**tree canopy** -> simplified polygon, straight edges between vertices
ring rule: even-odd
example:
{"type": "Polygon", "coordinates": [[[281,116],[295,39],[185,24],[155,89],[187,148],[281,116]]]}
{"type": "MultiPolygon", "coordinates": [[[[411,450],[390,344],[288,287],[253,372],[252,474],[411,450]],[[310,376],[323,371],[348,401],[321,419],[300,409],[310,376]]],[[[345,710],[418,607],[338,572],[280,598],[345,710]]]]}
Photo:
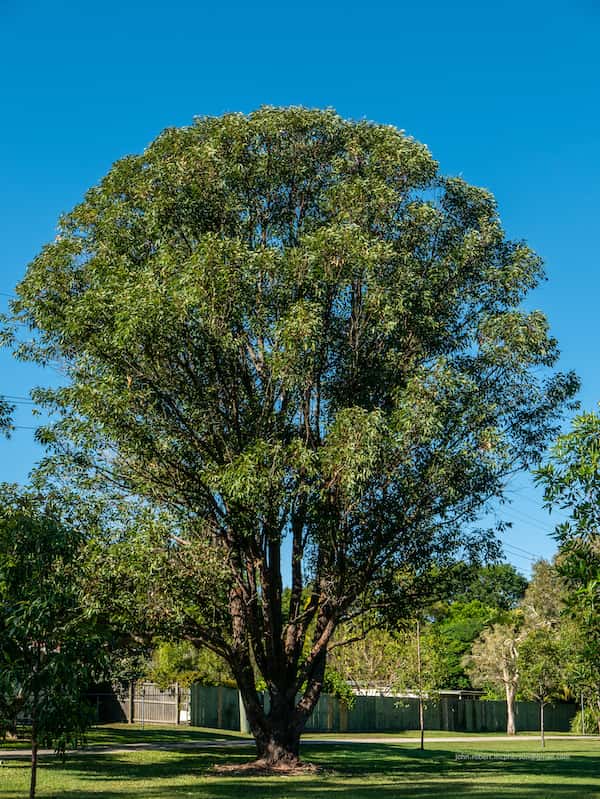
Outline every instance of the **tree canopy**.
{"type": "Polygon", "coordinates": [[[563,581],[565,612],[571,619],[572,626],[569,657],[568,682],[575,692],[584,696],[589,705],[591,717],[600,730],[600,579],[600,536],[599,532],[600,510],[600,418],[597,413],[583,413],[573,420],[571,430],[559,436],[544,467],[538,471],[538,478],[545,490],[545,498],[550,508],[557,508],[568,514],[567,520],[557,525],[556,536],[560,547],[556,567],[563,581]]]}
{"type": "Polygon", "coordinates": [[[58,358],[69,379],[65,386],[36,394],[62,417],[43,437],[61,457],[171,516],[171,543],[164,556],[188,586],[197,567],[207,591],[226,598],[228,613],[207,614],[201,604],[184,599],[178,612],[189,634],[225,657],[240,687],[260,755],[270,760],[297,756],[300,733],[321,692],[328,648],[337,627],[349,618],[396,601],[399,614],[412,607],[431,566],[473,553],[492,540],[472,527],[490,499],[500,496],[508,474],[535,463],[578,385],[575,376],[552,372],[559,351],[542,312],[522,310],[521,299],[544,277],[540,260],[523,242],[506,239],[492,194],[456,178],[443,177],[426,147],[391,126],[343,120],[333,111],[265,107],[253,113],[198,118],[190,127],[166,130],[142,154],[123,158],[60,224],[58,235],[30,265],[13,304],[15,320],[35,330],[34,344],[17,346],[20,356],[44,362],[58,358]],[[254,663],[264,678],[272,701],[266,717],[254,688],[254,663]],[[284,576],[292,588],[288,606],[281,606],[284,576]]]}

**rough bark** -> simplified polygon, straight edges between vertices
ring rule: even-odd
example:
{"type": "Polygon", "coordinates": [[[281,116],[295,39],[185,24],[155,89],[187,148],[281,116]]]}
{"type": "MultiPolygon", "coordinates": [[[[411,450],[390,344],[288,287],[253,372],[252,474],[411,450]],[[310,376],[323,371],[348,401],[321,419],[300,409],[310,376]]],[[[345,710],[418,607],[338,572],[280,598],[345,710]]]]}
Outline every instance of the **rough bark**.
{"type": "Polygon", "coordinates": [[[300,754],[300,740],[307,721],[315,707],[321,694],[326,657],[324,651],[317,661],[302,695],[298,699],[296,675],[290,674],[277,685],[270,685],[263,705],[256,690],[251,669],[243,669],[236,674],[237,683],[241,693],[249,726],[255,740],[257,760],[268,766],[288,765],[293,766],[299,762],[300,754]]]}

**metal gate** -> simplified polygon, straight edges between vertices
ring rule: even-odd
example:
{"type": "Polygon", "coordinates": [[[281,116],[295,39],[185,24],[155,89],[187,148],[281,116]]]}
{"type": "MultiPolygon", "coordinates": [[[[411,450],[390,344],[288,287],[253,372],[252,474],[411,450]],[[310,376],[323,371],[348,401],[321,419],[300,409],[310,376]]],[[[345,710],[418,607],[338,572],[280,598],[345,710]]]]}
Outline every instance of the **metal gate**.
{"type": "Polygon", "coordinates": [[[190,689],[174,684],[164,689],[153,683],[147,682],[137,682],[124,687],[115,687],[110,691],[89,694],[89,698],[96,707],[97,720],[102,723],[121,722],[148,724],[188,724],[190,717],[190,689]]]}

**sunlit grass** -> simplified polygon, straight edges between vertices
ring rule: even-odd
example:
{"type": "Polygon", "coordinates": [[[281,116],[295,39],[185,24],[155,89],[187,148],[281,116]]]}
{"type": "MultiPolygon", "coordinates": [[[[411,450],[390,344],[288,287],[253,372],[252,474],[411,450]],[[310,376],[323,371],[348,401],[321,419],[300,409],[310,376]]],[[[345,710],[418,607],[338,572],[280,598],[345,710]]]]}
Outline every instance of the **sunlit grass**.
{"type": "MultiPolygon", "coordinates": [[[[415,796],[424,799],[457,799],[466,797],[526,799],[600,799],[600,741],[548,741],[542,760],[539,742],[530,736],[504,743],[491,736],[484,742],[463,741],[450,744],[431,742],[421,753],[415,740],[397,740],[392,744],[311,744],[303,746],[302,757],[323,767],[322,774],[303,777],[221,777],[213,775],[210,770],[213,764],[244,762],[252,757],[251,742],[247,748],[169,751],[131,751],[115,754],[93,752],[70,754],[65,764],[52,757],[43,758],[39,778],[39,798],[82,799],[86,797],[152,799],[180,799],[190,796],[200,799],[306,799],[320,797],[324,799],[408,799],[415,796]],[[493,755],[496,759],[457,759],[457,755],[493,755]],[[535,759],[498,759],[511,756],[535,759]]],[[[188,728],[154,728],[142,730],[124,726],[94,730],[90,739],[101,744],[150,743],[170,738],[172,743],[205,740],[217,745],[223,731],[192,730],[188,728]]],[[[0,799],[16,799],[27,794],[28,772],[27,761],[6,761],[0,768],[0,799]]]]}

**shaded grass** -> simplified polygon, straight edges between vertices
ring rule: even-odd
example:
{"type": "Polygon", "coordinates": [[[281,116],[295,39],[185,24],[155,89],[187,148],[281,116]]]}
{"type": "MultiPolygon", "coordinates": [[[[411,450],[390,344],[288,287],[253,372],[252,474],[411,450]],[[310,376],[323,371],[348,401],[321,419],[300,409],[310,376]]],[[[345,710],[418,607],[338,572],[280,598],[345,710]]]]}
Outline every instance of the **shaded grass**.
{"type": "MultiPolygon", "coordinates": [[[[138,744],[170,744],[212,741],[222,741],[248,739],[248,736],[240,733],[206,728],[195,728],[187,726],[161,725],[145,726],[124,724],[96,725],[86,734],[86,746],[93,746],[100,745],[117,747],[123,745],[138,744]]],[[[18,740],[10,740],[0,741],[0,754],[3,749],[13,750],[22,749],[26,750],[30,747],[27,730],[20,730],[18,740]]]]}
{"type": "Polygon", "coordinates": [[[249,736],[238,732],[207,728],[197,728],[188,726],[166,725],[155,725],[147,726],[123,724],[113,724],[109,725],[99,725],[90,730],[87,736],[87,745],[112,745],[117,746],[125,744],[145,743],[154,744],[188,743],[193,742],[238,740],[243,739],[251,740],[249,736]]]}
{"type": "MultiPolygon", "coordinates": [[[[335,745],[316,744],[303,747],[302,756],[324,768],[324,774],[299,777],[227,777],[211,775],[210,769],[214,763],[242,763],[249,759],[252,749],[235,750],[217,749],[189,752],[140,751],[121,754],[73,754],[64,765],[52,758],[44,758],[39,779],[39,799],[59,796],[68,799],[99,797],[103,799],[180,799],[191,796],[201,799],[223,799],[240,796],[244,799],[307,799],[312,796],[327,799],[408,799],[413,796],[422,799],[451,799],[508,797],[512,799],[600,799],[600,743],[584,741],[552,741],[545,750],[547,756],[568,755],[568,759],[522,760],[456,760],[456,754],[505,755],[540,754],[539,743],[533,740],[497,742],[492,739],[485,743],[433,744],[422,753],[412,743],[335,745]]],[[[0,767],[0,799],[16,799],[26,794],[28,772],[26,763],[14,761],[0,767]]]]}

